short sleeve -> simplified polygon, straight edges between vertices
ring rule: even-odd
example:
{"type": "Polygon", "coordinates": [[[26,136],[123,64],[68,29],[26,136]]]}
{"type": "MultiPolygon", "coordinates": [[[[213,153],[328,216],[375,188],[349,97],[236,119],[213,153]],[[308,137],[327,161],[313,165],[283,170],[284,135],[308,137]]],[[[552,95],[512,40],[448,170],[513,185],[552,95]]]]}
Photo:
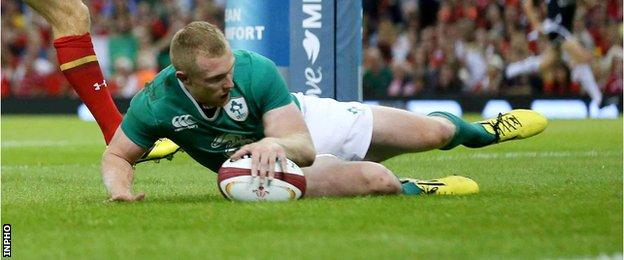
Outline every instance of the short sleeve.
{"type": "Polygon", "coordinates": [[[134,143],[144,148],[148,149],[152,147],[154,143],[158,138],[157,133],[156,121],[149,109],[141,103],[144,96],[137,95],[131,103],[130,107],[125,115],[121,124],[121,128],[126,136],[134,143]]]}
{"type": "Polygon", "coordinates": [[[271,110],[288,105],[292,102],[292,98],[285,82],[278,70],[274,62],[265,57],[255,53],[252,53],[252,69],[253,73],[252,84],[252,90],[257,103],[262,112],[265,113],[271,110]]]}

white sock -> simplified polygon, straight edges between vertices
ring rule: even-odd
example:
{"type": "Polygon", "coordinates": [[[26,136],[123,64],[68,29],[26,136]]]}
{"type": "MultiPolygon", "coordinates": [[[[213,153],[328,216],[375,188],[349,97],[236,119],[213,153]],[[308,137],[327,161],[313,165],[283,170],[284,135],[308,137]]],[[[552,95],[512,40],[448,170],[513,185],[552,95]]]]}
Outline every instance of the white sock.
{"type": "Polygon", "coordinates": [[[524,74],[533,73],[537,72],[542,61],[542,56],[532,56],[520,61],[509,64],[505,71],[506,77],[511,78],[524,74]]]}
{"type": "Polygon", "coordinates": [[[573,68],[572,73],[572,79],[580,84],[587,93],[591,99],[589,110],[590,117],[594,117],[598,116],[599,110],[599,105],[602,101],[602,93],[596,82],[592,71],[588,64],[579,64],[573,68]]]}
{"type": "Polygon", "coordinates": [[[600,102],[595,101],[597,100],[592,99],[589,105],[589,117],[592,118],[598,118],[600,113],[600,108],[599,106],[600,102]]]}

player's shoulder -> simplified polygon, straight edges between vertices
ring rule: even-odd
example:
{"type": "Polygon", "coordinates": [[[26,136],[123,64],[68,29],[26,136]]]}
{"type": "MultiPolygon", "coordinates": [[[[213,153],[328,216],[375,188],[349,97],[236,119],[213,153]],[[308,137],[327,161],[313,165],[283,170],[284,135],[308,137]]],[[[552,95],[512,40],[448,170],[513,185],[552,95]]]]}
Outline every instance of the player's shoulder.
{"type": "Polygon", "coordinates": [[[275,66],[275,63],[268,58],[260,54],[253,51],[237,49],[232,51],[235,58],[236,62],[235,66],[241,67],[245,67],[250,69],[254,69],[254,70],[263,68],[267,66],[275,66]]]}
{"type": "Polygon", "coordinates": [[[248,85],[250,86],[260,84],[265,84],[272,79],[277,72],[277,68],[274,62],[268,58],[258,53],[247,50],[234,50],[233,55],[235,56],[236,62],[234,68],[235,80],[241,85],[248,85]]]}
{"type": "Polygon", "coordinates": [[[178,84],[177,79],[175,76],[176,69],[172,66],[174,65],[169,65],[162,70],[155,76],[153,80],[149,82],[146,86],[152,87],[155,89],[163,89],[178,84]]]}
{"type": "Polygon", "coordinates": [[[175,68],[170,65],[158,73],[153,80],[147,83],[142,90],[137,93],[133,98],[131,102],[131,106],[144,107],[151,107],[164,100],[168,96],[165,92],[173,87],[178,84],[177,80],[175,76],[175,68]]]}

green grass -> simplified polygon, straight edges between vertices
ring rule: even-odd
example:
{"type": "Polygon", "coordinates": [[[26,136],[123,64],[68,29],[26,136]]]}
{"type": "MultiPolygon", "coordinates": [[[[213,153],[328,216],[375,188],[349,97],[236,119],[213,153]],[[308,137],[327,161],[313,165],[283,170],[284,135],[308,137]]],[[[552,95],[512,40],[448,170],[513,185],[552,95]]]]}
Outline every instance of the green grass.
{"type": "Polygon", "coordinates": [[[145,201],[131,204],[105,203],[106,195],[99,173],[99,161],[104,145],[97,126],[71,117],[28,117],[2,116],[2,223],[12,223],[12,254],[16,259],[106,259],[117,258],[170,259],[205,258],[216,259],[263,258],[347,259],[500,258],[571,258],[622,255],[622,120],[553,121],[544,133],[534,138],[475,150],[460,148],[446,152],[438,151],[400,156],[384,163],[398,175],[427,178],[456,174],[471,175],[480,185],[482,191],[478,195],[459,197],[407,197],[403,196],[308,199],[290,203],[237,203],[224,200],[217,190],[215,174],[193,162],[185,153],[170,162],[142,164],[137,167],[135,191],[143,191],[148,195],[145,201]]]}

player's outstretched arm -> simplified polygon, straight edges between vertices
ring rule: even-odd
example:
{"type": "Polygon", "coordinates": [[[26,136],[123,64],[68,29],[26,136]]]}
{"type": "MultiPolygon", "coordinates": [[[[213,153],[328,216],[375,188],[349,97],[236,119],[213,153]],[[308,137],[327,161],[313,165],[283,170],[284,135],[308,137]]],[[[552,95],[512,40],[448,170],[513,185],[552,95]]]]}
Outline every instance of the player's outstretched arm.
{"type": "Polygon", "coordinates": [[[533,3],[533,0],[524,0],[523,5],[523,9],[534,31],[535,30],[542,31],[542,27],[537,12],[533,3]]]}
{"type": "Polygon", "coordinates": [[[119,127],[114,136],[102,156],[101,170],[103,181],[109,195],[109,201],[138,201],[144,198],[144,193],[132,194],[132,186],[134,170],[132,165],[146,150],[132,142],[119,127]]]}
{"type": "Polygon", "coordinates": [[[291,160],[301,167],[311,166],[314,161],[316,154],[309,131],[302,116],[300,111],[294,103],[291,104],[271,110],[265,113],[263,117],[264,133],[266,137],[260,141],[243,146],[230,158],[237,159],[247,154],[252,155],[252,176],[269,177],[267,178],[272,179],[274,175],[273,169],[276,162],[286,164],[285,157],[291,160]]]}

